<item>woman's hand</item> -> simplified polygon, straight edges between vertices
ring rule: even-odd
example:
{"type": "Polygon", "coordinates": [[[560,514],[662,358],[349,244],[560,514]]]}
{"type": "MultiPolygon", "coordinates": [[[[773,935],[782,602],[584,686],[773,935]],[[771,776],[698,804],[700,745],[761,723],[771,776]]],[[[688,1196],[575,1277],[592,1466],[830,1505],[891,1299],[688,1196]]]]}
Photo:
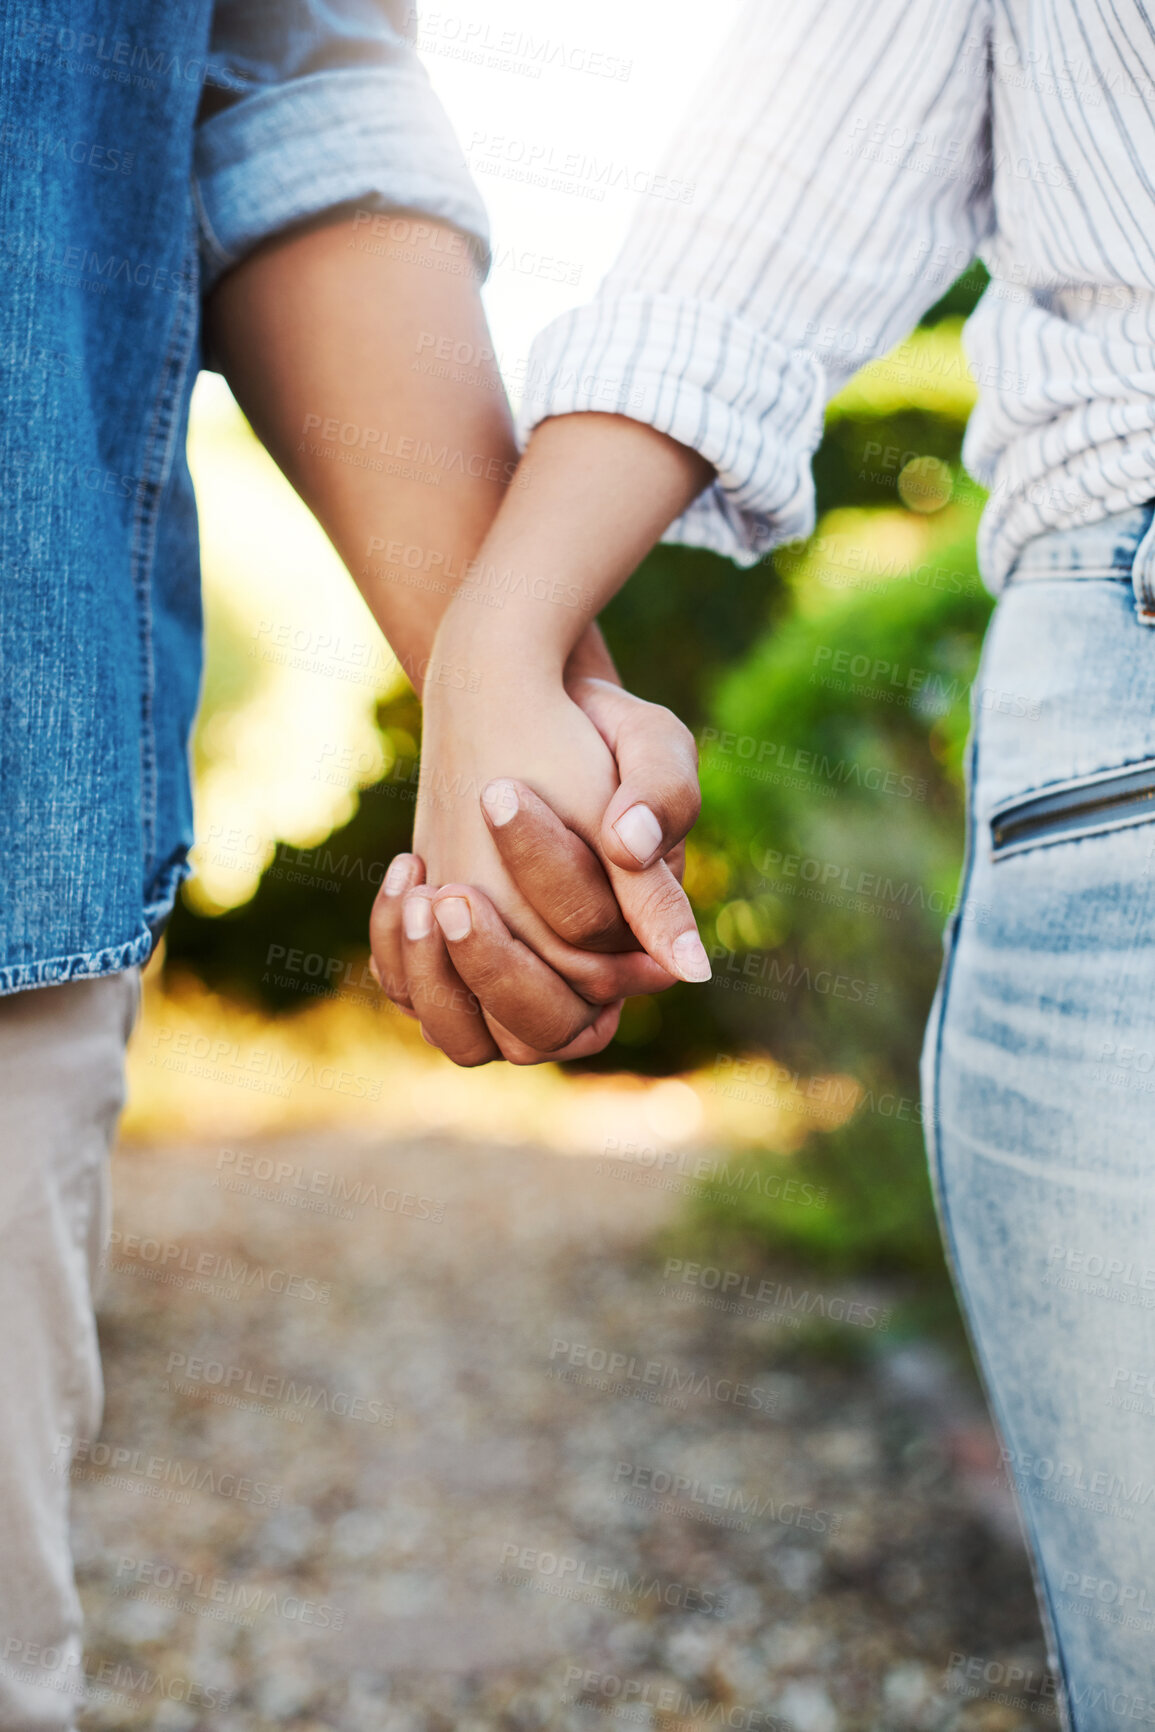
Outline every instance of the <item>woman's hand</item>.
{"type": "MultiPolygon", "coordinates": [[[[566,993],[547,1043],[558,1056],[572,1052],[574,1039],[604,1043],[621,987],[593,1030],[607,991],[607,957],[565,944],[508,873],[489,829],[502,812],[500,791],[484,816],[480,797],[493,781],[518,782],[539,795],[598,858],[629,929],[664,976],[703,981],[711,971],[680,884],[663,857],[670,842],[681,841],[697,809],[668,833],[661,815],[622,778],[622,695],[592,679],[578,702],[565,681],[596,616],[668,525],[709,481],[714,471],[698,453],[630,418],[590,412],[549,419],[535,430],[505,500],[467,578],[445,611],[424,680],[425,726],[416,843],[435,890],[411,886],[402,901],[413,936],[402,939],[399,966],[386,956],[384,978],[422,979],[423,958],[435,957],[434,925],[468,979],[468,956],[487,911],[508,921],[526,967],[555,969],[554,980],[566,993]]],[[[519,1003],[489,1012],[481,990],[470,1063],[497,1055],[519,1003]]],[[[423,1006],[409,993],[430,1037],[447,1050],[442,1010],[453,982],[430,965],[423,1006]]],[[[672,753],[673,778],[694,744],[675,721],[682,737],[672,753]]],[[[654,710],[648,735],[652,747],[667,713],[654,710]]],[[[659,752],[654,766],[659,783],[668,772],[659,752]]],[[[484,983],[497,995],[503,980],[484,983]]],[[[510,1030],[529,1045],[524,1028],[510,1030]]]]}
{"type": "Polygon", "coordinates": [[[376,967],[389,996],[419,1014],[428,1037],[464,1064],[504,1054],[520,1062],[597,1051],[612,1037],[622,997],[665,989],[675,977],[705,979],[710,972],[684,892],[664,856],[680,864],[681,844],[698,811],[695,747],[687,729],[666,710],[633,697],[609,681],[580,672],[596,662],[579,656],[569,686],[526,663],[477,682],[437,683],[437,669],[465,669],[478,644],[449,630],[440,635],[427,682],[423,769],[414,855],[397,858],[374,907],[371,929],[376,967]]]}

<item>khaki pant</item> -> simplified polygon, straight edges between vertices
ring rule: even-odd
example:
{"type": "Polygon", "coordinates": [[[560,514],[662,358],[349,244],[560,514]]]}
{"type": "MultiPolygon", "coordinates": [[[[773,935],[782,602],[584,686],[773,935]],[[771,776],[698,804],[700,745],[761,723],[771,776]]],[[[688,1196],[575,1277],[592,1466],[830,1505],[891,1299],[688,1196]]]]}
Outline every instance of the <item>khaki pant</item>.
{"type": "Polygon", "coordinates": [[[5,1732],[67,1732],[83,1705],[80,1608],[74,1581],[68,1534],[69,1450],[60,1440],[97,1435],[104,1392],[93,1307],[96,1282],[108,1232],[108,1157],[124,1095],[124,1054],[139,1002],[139,974],[135,971],[0,997],[0,1728],[5,1732]]]}

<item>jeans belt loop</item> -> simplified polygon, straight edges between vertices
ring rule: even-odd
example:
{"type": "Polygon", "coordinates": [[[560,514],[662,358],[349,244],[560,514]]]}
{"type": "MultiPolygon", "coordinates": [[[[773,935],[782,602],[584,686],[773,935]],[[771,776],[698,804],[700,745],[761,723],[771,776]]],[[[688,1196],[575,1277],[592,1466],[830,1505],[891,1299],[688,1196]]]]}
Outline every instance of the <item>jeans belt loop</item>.
{"type": "Polygon", "coordinates": [[[1155,627],[1155,510],[1152,519],[1135,552],[1132,564],[1131,573],[1136,615],[1141,622],[1155,627]]]}

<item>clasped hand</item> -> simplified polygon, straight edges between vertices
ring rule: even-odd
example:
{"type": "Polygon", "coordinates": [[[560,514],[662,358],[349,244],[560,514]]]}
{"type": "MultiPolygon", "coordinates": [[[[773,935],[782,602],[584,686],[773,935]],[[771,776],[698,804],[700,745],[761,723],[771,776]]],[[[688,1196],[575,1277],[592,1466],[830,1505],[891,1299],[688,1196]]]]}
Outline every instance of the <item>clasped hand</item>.
{"type": "Polygon", "coordinates": [[[692,735],[670,711],[630,695],[609,680],[583,675],[563,681],[521,676],[515,683],[494,680],[490,689],[428,691],[413,852],[393,859],[371,912],[373,968],[384,991],[400,1008],[419,1019],[425,1038],[459,1065],[474,1066],[501,1057],[518,1064],[590,1056],[612,1039],[626,996],[662,991],[678,979],[705,980],[711,973],[681,881],[685,837],[699,813],[697,755],[692,735]]]}

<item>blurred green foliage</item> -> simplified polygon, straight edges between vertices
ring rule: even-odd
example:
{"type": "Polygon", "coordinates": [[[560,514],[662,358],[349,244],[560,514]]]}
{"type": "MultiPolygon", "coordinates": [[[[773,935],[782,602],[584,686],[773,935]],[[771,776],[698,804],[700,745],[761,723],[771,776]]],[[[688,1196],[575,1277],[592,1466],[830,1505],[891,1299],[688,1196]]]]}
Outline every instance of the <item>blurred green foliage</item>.
{"type": "MultiPolygon", "coordinates": [[[[976,266],[928,314],[910,349],[930,373],[912,386],[900,370],[870,369],[832,404],[815,468],[820,527],[809,543],[779,550],[750,570],[688,548],[657,548],[603,614],[603,627],[627,686],[683,715],[701,743],[704,809],[689,849],[687,879],[716,971],[713,983],[628,1004],[617,1039],[590,1067],[660,1074],[696,1067],[724,1069],[728,1055],[770,1055],[803,1077],[842,1071],[861,1085],[864,1103],[840,1130],[811,1137],[790,1168],[829,1189],[825,1209],[789,1209],[752,1192],[705,1191],[697,1208],[704,1233],[797,1251],[829,1269],[941,1269],[921,1136],[917,1059],[962,856],[963,758],[971,685],[991,604],[977,577],[973,536],[982,494],[963,472],[960,453],[970,389],[958,348],[958,328],[986,281],[976,266]]],[[[282,850],[249,903],[213,919],[181,903],[168,930],[166,969],[193,971],[210,986],[281,1012],[302,1005],[301,991],[275,982],[269,948],[290,943],[330,958],[362,960],[372,887],[392,854],[408,845],[419,729],[417,705],[409,694],[381,706],[377,721],[398,752],[388,780],[362,792],[355,817],[326,841],[326,891],[307,881],[318,864],[287,871],[282,850]],[[341,860],[361,860],[361,872],[342,870],[341,860]]],[[[228,655],[210,678],[228,687],[228,655]]]]}

